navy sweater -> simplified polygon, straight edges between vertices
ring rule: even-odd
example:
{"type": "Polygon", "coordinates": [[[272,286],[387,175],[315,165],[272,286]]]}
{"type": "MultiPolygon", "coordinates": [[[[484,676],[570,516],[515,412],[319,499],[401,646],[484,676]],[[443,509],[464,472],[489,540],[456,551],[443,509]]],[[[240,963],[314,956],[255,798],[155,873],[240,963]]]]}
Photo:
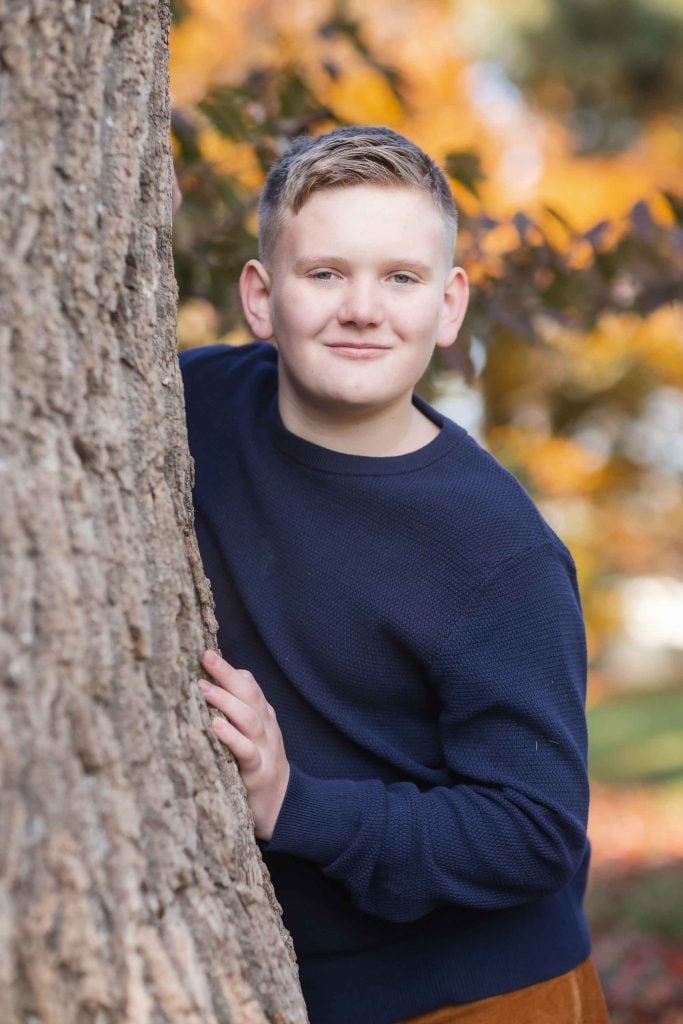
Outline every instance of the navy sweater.
{"type": "Polygon", "coordinates": [[[270,842],[261,845],[299,960],[301,982],[312,1024],[390,1024],[412,1015],[526,986],[568,972],[589,954],[589,939],[581,905],[588,864],[584,630],[572,558],[517,482],[462,429],[416,397],[415,404],[442,428],[437,437],[418,451],[394,457],[353,456],[328,450],[289,433],[277,412],[277,351],[256,342],[240,348],[217,346],[182,353],[190,447],[196,463],[195,506],[198,540],[216,604],[221,649],[232,664],[251,669],[275,708],[291,766],[290,784],[270,842]]]}

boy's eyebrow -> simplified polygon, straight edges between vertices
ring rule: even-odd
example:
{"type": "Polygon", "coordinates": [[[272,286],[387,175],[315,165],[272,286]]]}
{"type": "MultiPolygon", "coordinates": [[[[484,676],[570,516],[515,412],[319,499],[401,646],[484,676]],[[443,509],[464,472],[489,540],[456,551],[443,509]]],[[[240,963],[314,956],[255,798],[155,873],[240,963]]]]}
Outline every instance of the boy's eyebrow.
{"type": "MultiPolygon", "coordinates": [[[[294,272],[301,272],[313,266],[320,265],[320,266],[335,265],[345,270],[349,268],[349,261],[344,258],[327,254],[319,255],[314,254],[301,257],[295,261],[294,272]]],[[[428,276],[432,274],[433,270],[431,266],[419,260],[397,258],[385,261],[385,268],[395,270],[410,270],[428,276]]]]}
{"type": "Polygon", "coordinates": [[[294,266],[294,270],[298,272],[315,265],[325,265],[334,264],[347,269],[349,262],[342,258],[329,255],[317,255],[316,254],[303,256],[296,260],[294,266]]]}
{"type": "Polygon", "coordinates": [[[427,276],[432,274],[432,267],[422,261],[411,259],[392,259],[389,264],[392,269],[404,270],[412,270],[427,276]]]}

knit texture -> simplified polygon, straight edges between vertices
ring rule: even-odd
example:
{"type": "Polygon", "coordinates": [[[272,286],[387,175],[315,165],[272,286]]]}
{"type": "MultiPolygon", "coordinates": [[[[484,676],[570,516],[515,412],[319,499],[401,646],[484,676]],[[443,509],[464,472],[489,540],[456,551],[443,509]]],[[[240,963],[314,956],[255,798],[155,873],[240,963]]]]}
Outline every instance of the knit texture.
{"type": "Polygon", "coordinates": [[[330,451],[289,433],[282,423],[277,406],[277,352],[265,343],[236,347],[214,346],[181,354],[190,444],[196,467],[195,510],[200,551],[214,591],[221,649],[232,664],[251,669],[276,710],[291,768],[289,787],[270,842],[261,844],[297,953],[311,1024],[389,1024],[442,1006],[498,994],[563,974],[589,955],[589,938],[581,907],[588,861],[584,629],[572,558],[517,482],[462,429],[416,397],[416,406],[442,428],[437,437],[418,451],[395,457],[364,457],[330,451]]]}

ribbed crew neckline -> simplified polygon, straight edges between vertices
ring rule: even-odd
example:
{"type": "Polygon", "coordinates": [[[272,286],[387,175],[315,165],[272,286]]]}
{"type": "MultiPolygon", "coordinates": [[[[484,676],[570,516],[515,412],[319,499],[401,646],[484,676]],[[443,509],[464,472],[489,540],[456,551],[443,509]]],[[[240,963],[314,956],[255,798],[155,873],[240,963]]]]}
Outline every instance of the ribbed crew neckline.
{"type": "Polygon", "coordinates": [[[270,402],[269,417],[274,443],[279,450],[294,460],[320,472],[371,476],[397,474],[417,470],[434,462],[451,450],[460,436],[466,432],[434,409],[421,397],[414,393],[412,401],[418,409],[440,428],[439,434],[425,445],[411,452],[392,456],[367,456],[340,452],[320,446],[293,433],[284,425],[278,408],[278,395],[276,389],[270,402]]]}

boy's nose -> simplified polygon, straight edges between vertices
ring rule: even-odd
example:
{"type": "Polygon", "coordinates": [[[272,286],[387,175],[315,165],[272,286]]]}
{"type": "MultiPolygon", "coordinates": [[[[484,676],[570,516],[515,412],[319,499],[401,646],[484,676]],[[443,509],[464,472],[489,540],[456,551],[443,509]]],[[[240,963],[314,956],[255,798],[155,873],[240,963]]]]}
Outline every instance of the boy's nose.
{"type": "Polygon", "coordinates": [[[381,301],[374,288],[367,285],[358,283],[354,285],[349,285],[344,294],[338,310],[338,321],[343,324],[354,324],[360,327],[378,324],[383,320],[383,315],[381,301]]]}

